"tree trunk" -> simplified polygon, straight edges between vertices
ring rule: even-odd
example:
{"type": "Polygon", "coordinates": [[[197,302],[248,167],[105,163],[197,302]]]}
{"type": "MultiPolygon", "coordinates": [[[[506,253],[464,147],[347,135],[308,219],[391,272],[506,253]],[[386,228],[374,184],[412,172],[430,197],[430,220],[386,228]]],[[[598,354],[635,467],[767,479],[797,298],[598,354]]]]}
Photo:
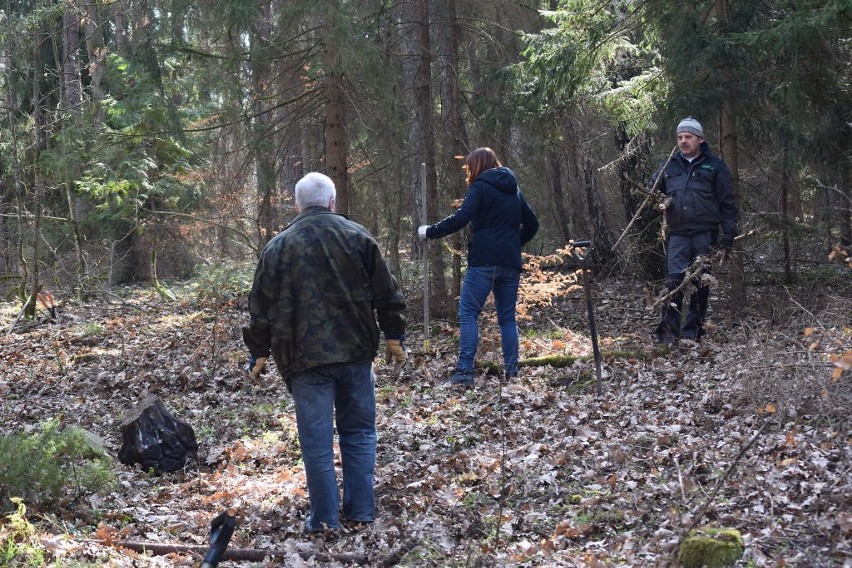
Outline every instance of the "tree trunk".
{"type": "MultiPolygon", "coordinates": [[[[6,217],[1,217],[4,231],[1,237],[4,254],[4,265],[9,272],[16,270],[18,265],[25,271],[25,263],[15,262],[16,256],[19,262],[23,256],[21,246],[22,240],[20,236],[23,225],[21,214],[23,210],[23,202],[20,166],[18,156],[17,117],[18,107],[16,75],[13,64],[15,47],[12,41],[13,34],[6,34],[6,41],[2,60],[5,73],[5,117],[8,125],[9,167],[13,194],[17,202],[17,218],[18,236],[13,243],[12,236],[8,232],[6,217]],[[13,253],[13,249],[17,249],[17,253],[13,253]]],[[[6,195],[5,188],[0,188],[4,199],[6,195]]],[[[22,274],[21,282],[26,282],[26,274],[22,274]]],[[[5,165],[0,171],[7,172],[5,165]]],[[[10,5],[7,3],[7,12],[10,5]]]]}
{"type": "Polygon", "coordinates": [[[562,171],[560,155],[558,149],[554,147],[549,151],[547,159],[550,174],[548,181],[550,185],[551,203],[553,207],[551,212],[558,227],[558,232],[562,239],[565,245],[571,240],[571,224],[565,206],[565,198],[562,179],[562,171]]]}
{"type": "Polygon", "coordinates": [[[789,231],[792,225],[789,210],[789,204],[790,200],[789,191],[790,187],[789,158],[789,153],[785,143],[782,153],[782,161],[780,186],[779,206],[781,221],[784,283],[788,285],[792,284],[794,278],[792,266],[789,231]]]}
{"type": "Polygon", "coordinates": [[[268,3],[261,3],[251,35],[252,104],[254,140],[254,155],[256,178],[256,187],[258,208],[257,219],[259,250],[274,236],[277,223],[277,217],[273,204],[276,191],[276,172],[274,140],[270,127],[270,113],[268,101],[272,90],[271,65],[271,54],[268,40],[272,30],[272,17],[268,3]]]}
{"type": "MultiPolygon", "coordinates": [[[[722,89],[723,95],[719,129],[721,142],[720,155],[728,166],[731,173],[733,190],[738,196],[739,180],[736,116],[736,91],[731,76],[733,72],[728,61],[727,66],[721,69],[723,84],[727,87],[722,89]]],[[[741,249],[735,240],[730,266],[731,300],[729,306],[732,316],[737,317],[743,313],[747,301],[741,249]]],[[[716,0],[714,9],[722,30],[726,30],[730,17],[730,13],[728,0],[716,0]]]]}
{"type": "Polygon", "coordinates": [[[347,160],[348,154],[345,115],[345,101],[343,85],[344,76],[341,67],[338,41],[331,21],[326,21],[323,26],[324,42],[323,62],[325,69],[324,88],[325,104],[324,126],[325,136],[325,160],[328,176],[334,181],[337,193],[335,210],[346,215],[350,211],[347,160]]]}
{"type": "Polygon", "coordinates": [[[125,7],[118,3],[110,3],[107,8],[112,16],[115,48],[118,54],[124,54],[127,47],[127,40],[125,7]]]}
{"type": "MultiPolygon", "coordinates": [[[[435,223],[442,215],[442,205],[463,198],[467,190],[461,166],[463,162],[457,157],[467,155],[469,146],[460,109],[459,90],[459,26],[457,18],[456,0],[441,0],[436,3],[435,20],[437,25],[439,56],[438,55],[443,134],[449,151],[445,152],[443,162],[445,182],[440,186],[447,188],[445,192],[436,191],[439,201],[436,205],[438,217],[430,220],[435,223]]],[[[452,254],[452,269],[451,298],[460,297],[461,281],[461,255],[452,254]]],[[[463,232],[456,232],[451,237],[451,246],[453,250],[459,251],[463,249],[463,232]]]]}
{"type": "Polygon", "coordinates": [[[852,170],[847,161],[840,165],[842,169],[840,177],[841,180],[839,190],[840,198],[840,204],[838,208],[838,215],[840,219],[841,233],[841,244],[845,246],[852,246],[852,170]]]}
{"type": "MultiPolygon", "coordinates": [[[[65,114],[68,119],[66,129],[73,133],[78,132],[81,127],[82,85],[80,72],[79,45],[80,21],[76,6],[71,3],[67,3],[62,17],[63,27],[62,82],[62,95],[65,114]]],[[[81,230],[77,219],[78,199],[74,194],[74,184],[78,176],[77,167],[78,161],[71,158],[71,154],[76,152],[76,136],[64,136],[63,141],[63,153],[67,156],[63,166],[65,194],[68,208],[68,215],[76,256],[76,281],[78,293],[82,293],[85,288],[86,263],[83,250],[81,230]]]]}
{"type": "Polygon", "coordinates": [[[588,213],[593,222],[593,235],[589,238],[593,239],[595,259],[596,263],[606,263],[611,256],[612,242],[609,236],[608,226],[605,214],[605,208],[601,201],[601,194],[598,183],[596,165],[592,160],[587,159],[585,163],[584,174],[587,208],[588,213]]]}
{"type": "Polygon", "coordinates": [[[87,13],[84,31],[85,42],[89,60],[88,70],[91,88],[93,112],[93,119],[96,130],[104,122],[104,111],[102,103],[105,97],[103,86],[103,79],[106,68],[106,50],[102,28],[102,23],[97,3],[91,2],[86,4],[87,13]]]}
{"type": "MultiPolygon", "coordinates": [[[[415,206],[412,213],[417,225],[438,220],[438,206],[437,181],[434,156],[435,152],[431,92],[431,63],[427,0],[412,0],[397,2],[400,13],[403,65],[406,99],[414,114],[408,128],[409,156],[409,173],[414,194],[412,202],[415,206]],[[426,179],[427,219],[423,219],[422,197],[421,164],[426,164],[426,179]]],[[[449,299],[446,291],[445,268],[440,246],[430,246],[429,251],[430,305],[435,309],[436,315],[445,316],[448,312],[449,299]]]]}
{"type": "Polygon", "coordinates": [[[45,117],[46,111],[42,97],[42,83],[46,73],[44,62],[40,52],[41,43],[47,34],[40,27],[35,34],[33,49],[33,67],[35,71],[32,82],[33,120],[33,137],[34,141],[31,154],[31,160],[33,187],[33,200],[32,204],[33,216],[31,250],[31,258],[29,276],[29,291],[26,290],[26,282],[22,283],[25,301],[24,316],[34,318],[36,307],[35,297],[41,288],[39,281],[39,254],[41,238],[40,229],[42,205],[44,190],[44,182],[40,166],[41,153],[47,148],[47,134],[45,130],[45,117]]]}
{"type": "Polygon", "coordinates": [[[592,238],[591,229],[592,224],[586,210],[583,206],[585,188],[584,175],[580,166],[582,158],[579,154],[579,132],[572,126],[572,117],[568,116],[564,120],[564,124],[562,128],[563,146],[563,158],[566,165],[565,177],[567,190],[569,223],[574,231],[570,238],[579,239],[592,238]]]}

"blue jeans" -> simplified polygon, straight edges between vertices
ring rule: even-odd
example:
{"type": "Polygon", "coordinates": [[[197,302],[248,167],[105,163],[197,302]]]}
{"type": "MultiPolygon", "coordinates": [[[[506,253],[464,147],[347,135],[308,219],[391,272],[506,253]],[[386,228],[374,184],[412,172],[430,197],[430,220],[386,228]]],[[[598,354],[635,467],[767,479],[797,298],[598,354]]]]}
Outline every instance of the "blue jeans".
{"type": "Polygon", "coordinates": [[[375,513],[374,490],[374,477],[377,439],[375,426],[376,406],[372,361],[311,369],[294,375],[291,382],[296,411],[297,427],[306,473],[310,506],[310,515],[305,524],[305,530],[310,532],[339,528],[339,494],[334,462],[333,438],[335,420],[338,432],[343,474],[343,517],[349,521],[373,522],[375,513]]]}
{"type": "Polygon", "coordinates": [[[514,267],[502,266],[481,266],[467,268],[461,292],[459,308],[460,336],[460,352],[457,369],[472,373],[479,340],[478,318],[481,313],[489,294],[493,292],[501,338],[501,343],[504,362],[504,372],[508,374],[517,374],[518,352],[518,330],[515,317],[520,277],[520,270],[514,267]]]}

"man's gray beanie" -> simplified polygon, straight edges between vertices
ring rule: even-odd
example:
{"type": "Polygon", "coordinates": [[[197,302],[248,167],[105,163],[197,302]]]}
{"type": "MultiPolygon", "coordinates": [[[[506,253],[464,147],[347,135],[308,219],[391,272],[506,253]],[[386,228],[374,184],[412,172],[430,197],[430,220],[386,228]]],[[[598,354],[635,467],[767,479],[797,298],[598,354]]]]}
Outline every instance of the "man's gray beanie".
{"type": "Polygon", "coordinates": [[[679,122],[676,133],[685,132],[689,132],[699,137],[704,138],[703,128],[699,122],[692,117],[689,116],[679,122]]]}

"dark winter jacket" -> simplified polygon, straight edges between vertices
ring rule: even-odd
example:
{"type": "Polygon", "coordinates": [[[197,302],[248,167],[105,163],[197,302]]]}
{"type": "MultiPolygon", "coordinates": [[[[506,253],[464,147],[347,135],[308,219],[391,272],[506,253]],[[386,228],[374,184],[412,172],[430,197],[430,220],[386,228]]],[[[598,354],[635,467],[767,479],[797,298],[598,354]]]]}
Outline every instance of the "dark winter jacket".
{"type": "MultiPolygon", "coordinates": [[[[690,163],[678,152],[669,162],[657,188],[673,200],[666,210],[666,223],[670,234],[686,236],[708,231],[718,231],[721,226],[723,242],[732,242],[738,231],[738,209],[731,182],[731,174],[726,164],[712,152],[706,142],[701,143],[701,154],[690,163]]],[[[659,175],[659,170],[650,183],[652,187],[659,175]]]]}
{"type": "Polygon", "coordinates": [[[253,357],[265,357],[271,353],[282,376],[289,378],[292,374],[319,366],[366,361],[376,356],[379,342],[379,326],[388,338],[400,338],[405,330],[404,310],[406,306],[401,290],[382,257],[377,243],[364,227],[323,207],[310,207],[296,217],[293,222],[266,245],[257,266],[249,299],[250,324],[242,329],[244,341],[253,357]]]}
{"type": "Polygon", "coordinates": [[[521,247],[534,237],[539,227],[537,217],[522,195],[513,172],[504,166],[483,171],[470,186],[461,207],[454,213],[427,229],[426,236],[430,239],[440,238],[460,230],[470,223],[472,235],[469,243],[468,256],[468,266],[511,266],[521,268],[521,247]]]}

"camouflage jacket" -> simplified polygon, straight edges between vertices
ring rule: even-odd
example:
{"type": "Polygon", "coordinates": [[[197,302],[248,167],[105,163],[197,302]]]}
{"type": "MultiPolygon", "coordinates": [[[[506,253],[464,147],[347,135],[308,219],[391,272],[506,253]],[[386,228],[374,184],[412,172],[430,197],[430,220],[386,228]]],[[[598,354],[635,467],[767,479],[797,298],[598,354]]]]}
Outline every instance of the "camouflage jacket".
{"type": "Polygon", "coordinates": [[[377,353],[380,327],[388,338],[401,338],[405,329],[405,301],[399,286],[382,257],[377,243],[364,227],[322,207],[310,207],[295,218],[292,223],[266,245],[257,266],[249,299],[250,324],[243,328],[243,339],[251,354],[258,358],[272,354],[281,375],[286,379],[294,374],[314,367],[371,360],[377,353]]]}

